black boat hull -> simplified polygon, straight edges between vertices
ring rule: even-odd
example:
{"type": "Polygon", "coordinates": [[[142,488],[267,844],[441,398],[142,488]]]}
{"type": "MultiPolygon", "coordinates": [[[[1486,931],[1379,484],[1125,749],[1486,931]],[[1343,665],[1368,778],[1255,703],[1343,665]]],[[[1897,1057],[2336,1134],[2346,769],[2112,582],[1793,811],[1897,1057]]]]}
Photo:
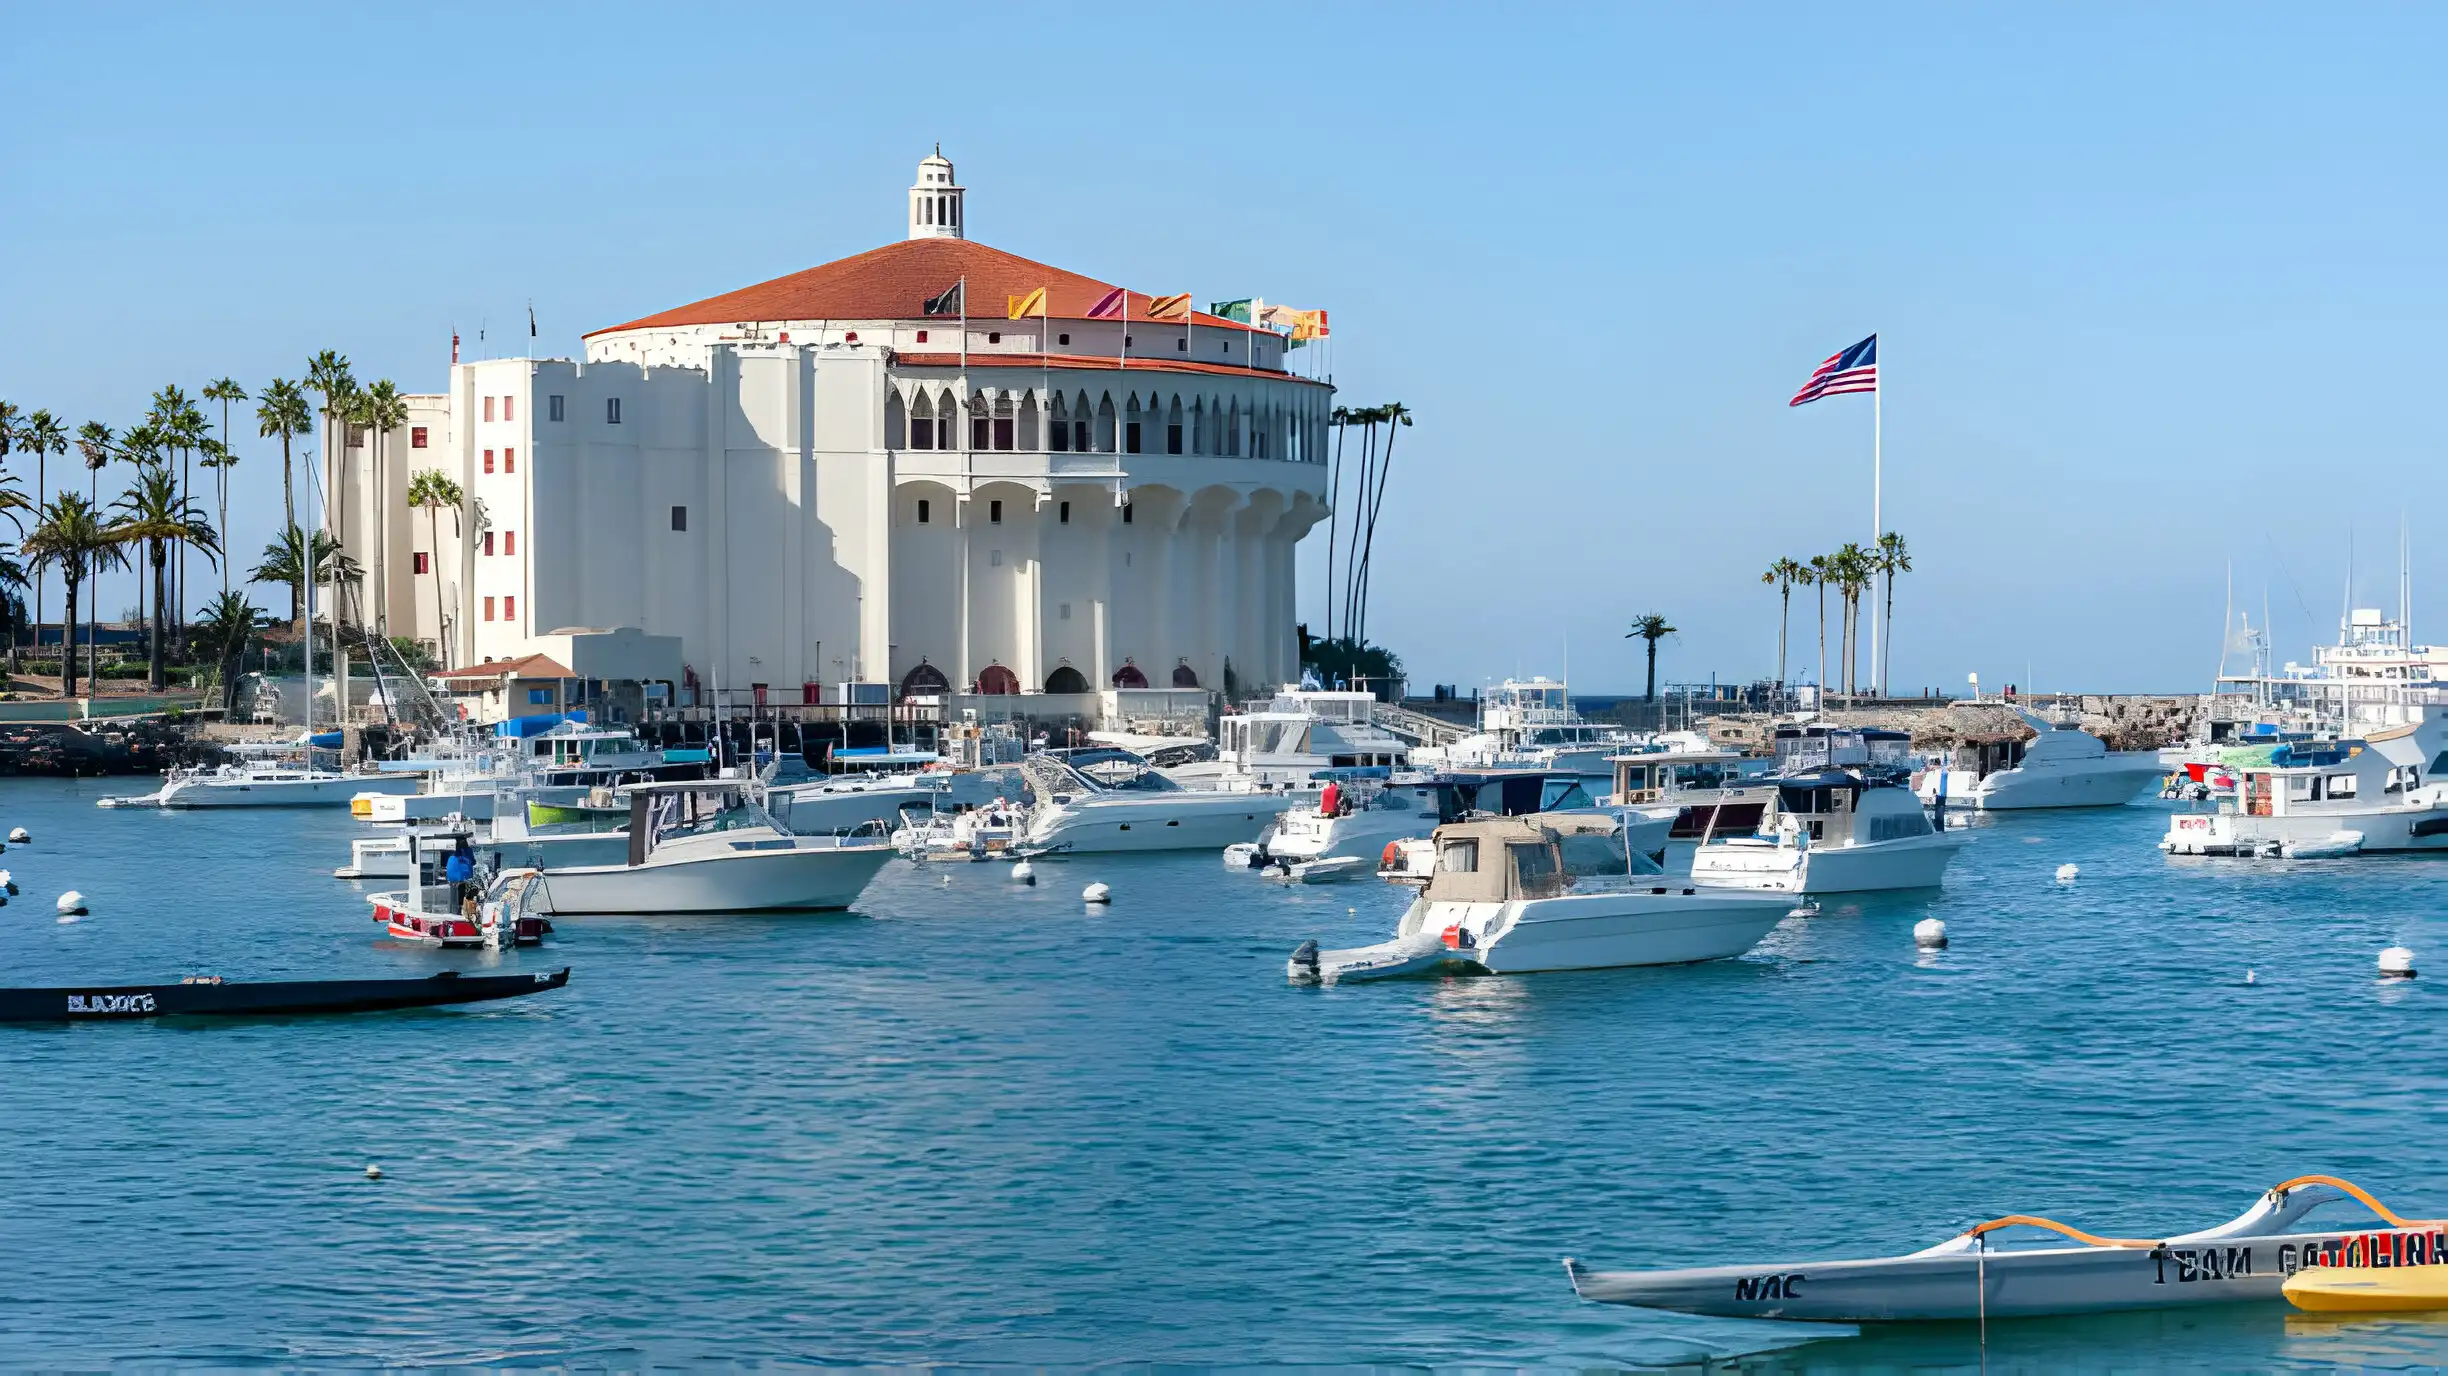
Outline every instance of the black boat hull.
{"type": "Polygon", "coordinates": [[[566,986],[570,972],[566,966],[556,972],[527,975],[464,976],[452,971],[421,979],[196,983],[39,989],[0,989],[0,1023],[137,1020],[173,1016],[253,1016],[363,1012],[467,1003],[517,997],[566,986]]]}

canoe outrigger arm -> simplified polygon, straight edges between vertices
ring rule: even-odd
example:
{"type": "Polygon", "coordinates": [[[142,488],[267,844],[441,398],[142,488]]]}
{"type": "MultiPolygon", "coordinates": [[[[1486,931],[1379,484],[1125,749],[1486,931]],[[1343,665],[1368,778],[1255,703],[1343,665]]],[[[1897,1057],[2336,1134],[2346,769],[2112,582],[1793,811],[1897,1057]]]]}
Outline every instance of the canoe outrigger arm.
{"type": "Polygon", "coordinates": [[[1639,1272],[1597,1272],[1568,1257],[1563,1262],[1576,1295],[1588,1300],[1717,1316],[1851,1322],[2074,1314],[2277,1298],[2282,1281],[2305,1267],[2351,1265],[2357,1256],[2390,1258],[2398,1266],[2448,1261],[2448,1220],[2407,1219],[2349,1180],[2306,1174],[2269,1189],[2243,1215],[2214,1228],[2155,1239],[2108,1238],[2036,1215],[2014,1214],[1986,1221],[1919,1252],[1879,1259],[1639,1272]],[[2343,1198],[2356,1200],[2389,1226],[2385,1229],[2304,1226],[2299,1221],[2314,1209],[2343,1198]],[[1988,1240],[1992,1232],[2027,1227],[2055,1232],[2067,1241],[2034,1247],[1998,1248],[1988,1240]]]}

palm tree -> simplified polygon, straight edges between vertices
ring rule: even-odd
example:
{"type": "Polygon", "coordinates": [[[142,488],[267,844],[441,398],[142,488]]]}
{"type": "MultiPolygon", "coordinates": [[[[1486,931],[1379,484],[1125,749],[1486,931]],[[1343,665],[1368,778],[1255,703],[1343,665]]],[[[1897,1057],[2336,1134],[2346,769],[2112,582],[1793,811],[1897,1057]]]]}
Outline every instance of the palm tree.
{"type": "Polygon", "coordinates": [[[1670,625],[1661,614],[1651,613],[1638,617],[1624,638],[1640,638],[1646,642],[1647,664],[1647,681],[1644,702],[1655,702],[1655,667],[1658,641],[1677,632],[1677,628],[1670,625]]]}
{"type": "MultiPolygon", "coordinates": [[[[32,508],[38,513],[49,503],[45,458],[52,455],[65,456],[69,451],[69,439],[61,423],[46,409],[39,409],[29,414],[18,432],[18,442],[21,449],[34,453],[37,460],[37,486],[32,508]]],[[[37,652],[43,615],[43,580],[38,576],[34,582],[35,607],[33,620],[37,652]]]]}
{"type": "Polygon", "coordinates": [[[1788,555],[1775,560],[1761,576],[1762,583],[1773,586],[1779,591],[1781,601],[1777,682],[1781,695],[1786,679],[1787,644],[1790,615],[1790,592],[1795,584],[1808,582],[1806,568],[1788,555]]]}
{"type": "MultiPolygon", "coordinates": [[[[169,467],[169,458],[165,451],[165,430],[153,421],[149,420],[122,433],[121,452],[115,456],[133,464],[140,473],[153,469],[169,467]]],[[[150,628],[152,621],[146,610],[148,595],[146,581],[139,569],[138,584],[138,607],[140,623],[150,628]]],[[[97,588],[95,597],[91,599],[98,611],[100,596],[97,588]]],[[[102,511],[97,501],[97,512],[102,511]]]]}
{"type": "MultiPolygon", "coordinates": [[[[190,500],[193,456],[212,443],[208,420],[190,403],[181,407],[166,429],[166,438],[179,454],[181,464],[178,487],[179,500],[183,505],[190,500]]],[[[183,538],[178,541],[178,560],[175,578],[171,586],[177,612],[165,623],[183,648],[188,600],[187,569],[187,551],[190,541],[183,538]]]]}
{"type": "Polygon", "coordinates": [[[1818,658],[1818,707],[1824,713],[1828,688],[1826,641],[1826,596],[1832,573],[1832,558],[1827,555],[1813,555],[1804,565],[1806,576],[1802,581],[1817,588],[1819,605],[1818,658]]]}
{"type": "MultiPolygon", "coordinates": [[[[227,531],[227,469],[237,462],[230,429],[230,407],[233,402],[245,402],[249,397],[244,387],[233,379],[225,377],[206,385],[199,394],[203,400],[220,402],[223,410],[218,447],[199,462],[215,470],[221,528],[227,531]]],[[[228,592],[228,566],[223,564],[224,594],[228,592]]]]}
{"type": "Polygon", "coordinates": [[[1883,636],[1880,645],[1880,663],[1877,667],[1877,683],[1882,697],[1889,691],[1887,670],[1892,657],[1893,632],[1892,619],[1894,580],[1897,574],[1913,571],[1910,557],[1904,538],[1896,532],[1890,531],[1881,535],[1877,543],[1875,558],[1878,570],[1884,581],[1883,636]]]}
{"type": "MultiPolygon", "coordinates": [[[[342,479],[347,436],[344,427],[359,389],[347,358],[328,348],[310,358],[307,367],[307,386],[322,395],[321,412],[324,422],[323,459],[325,519],[322,523],[334,541],[347,541],[345,496],[342,479]]],[[[335,587],[329,614],[332,636],[332,655],[336,675],[345,668],[340,600],[335,587]]]]}
{"type": "MultiPolygon", "coordinates": [[[[64,491],[45,508],[42,520],[21,547],[36,568],[57,567],[63,579],[65,595],[65,626],[72,627],[76,620],[80,589],[89,575],[110,564],[126,565],[126,555],[116,534],[97,517],[90,502],[64,491]]],[[[62,697],[75,697],[78,666],[73,635],[63,635],[62,697]]]]}
{"type": "Polygon", "coordinates": [[[1870,565],[1868,555],[1857,542],[1847,542],[1832,559],[1842,601],[1842,638],[1841,669],[1845,693],[1849,700],[1854,697],[1857,688],[1858,634],[1858,616],[1860,597],[1870,580],[1870,565]]]}
{"type": "Polygon", "coordinates": [[[12,679],[20,668],[19,635],[25,625],[25,606],[22,590],[29,584],[24,564],[5,554],[0,554],[0,617],[7,621],[8,647],[7,670],[12,679]]]}
{"type": "Polygon", "coordinates": [[[149,553],[153,576],[154,614],[148,649],[150,689],[159,693],[164,687],[163,658],[170,619],[168,611],[169,548],[172,544],[197,546],[217,563],[220,545],[217,532],[183,492],[179,477],[164,467],[147,466],[112,509],[121,516],[114,528],[122,540],[143,545],[149,553]]]}
{"type": "MultiPolygon", "coordinates": [[[[283,458],[284,530],[296,527],[293,484],[292,440],[311,432],[312,414],[303,390],[293,381],[275,378],[265,388],[258,408],[259,436],[280,439],[283,458]]],[[[302,587],[293,585],[290,589],[290,620],[297,623],[303,615],[302,587]]]]}
{"type": "Polygon", "coordinates": [[[429,468],[415,473],[409,483],[407,498],[410,505],[427,510],[429,517],[429,543],[428,566],[433,578],[437,626],[435,644],[438,656],[447,664],[450,660],[440,567],[438,533],[438,511],[447,506],[456,512],[464,501],[464,490],[441,469],[429,468]]]}
{"type": "Polygon", "coordinates": [[[219,672],[224,715],[233,709],[239,667],[262,613],[241,593],[226,591],[206,607],[195,629],[198,649],[213,656],[219,672]]]}
{"type": "Polygon", "coordinates": [[[366,534],[372,545],[371,558],[375,600],[374,618],[378,633],[388,638],[387,605],[390,586],[387,567],[388,542],[388,505],[385,467],[388,433],[408,420],[408,407],[392,380],[380,379],[360,395],[353,422],[367,426],[369,434],[372,504],[377,526],[366,534]]]}
{"type": "Polygon", "coordinates": [[[303,585],[305,578],[311,576],[319,582],[336,578],[342,582],[354,584],[362,580],[363,571],[353,559],[337,552],[338,544],[327,532],[315,531],[312,537],[313,560],[311,569],[304,567],[302,553],[305,537],[303,528],[292,525],[284,534],[266,545],[260,557],[262,561],[250,571],[248,581],[259,583],[284,583],[294,589],[303,585]]]}
{"type": "Polygon", "coordinates": [[[1328,498],[1330,521],[1326,579],[1327,583],[1326,638],[1330,640],[1334,637],[1334,575],[1336,544],[1340,523],[1340,468],[1344,437],[1348,426],[1353,423],[1353,414],[1348,408],[1338,406],[1331,409],[1330,422],[1335,434],[1335,443],[1331,459],[1328,498]]]}
{"type": "MultiPolygon", "coordinates": [[[[84,506],[89,514],[99,513],[98,474],[119,452],[118,441],[109,427],[99,422],[86,422],[79,429],[75,443],[89,473],[89,493],[84,506]]],[[[97,595],[88,611],[88,659],[96,654],[96,626],[99,599],[97,595]]],[[[63,625],[63,656],[67,653],[68,642],[72,640],[75,615],[71,605],[63,625]]],[[[126,562],[123,551],[117,561],[123,568],[126,562]]]]}

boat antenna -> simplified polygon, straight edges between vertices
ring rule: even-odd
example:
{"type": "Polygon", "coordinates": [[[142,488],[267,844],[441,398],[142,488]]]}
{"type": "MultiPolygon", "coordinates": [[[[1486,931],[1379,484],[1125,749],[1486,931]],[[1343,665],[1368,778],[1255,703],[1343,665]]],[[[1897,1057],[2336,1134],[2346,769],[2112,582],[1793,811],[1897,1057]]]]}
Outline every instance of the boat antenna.
{"type": "MultiPolygon", "coordinates": [[[[2234,620],[2232,578],[2232,557],[2226,564],[2226,609],[2223,613],[2217,680],[2223,680],[2231,630],[2234,620]]],[[[2213,697],[2218,693],[2218,687],[2214,680],[2213,697]]]]}

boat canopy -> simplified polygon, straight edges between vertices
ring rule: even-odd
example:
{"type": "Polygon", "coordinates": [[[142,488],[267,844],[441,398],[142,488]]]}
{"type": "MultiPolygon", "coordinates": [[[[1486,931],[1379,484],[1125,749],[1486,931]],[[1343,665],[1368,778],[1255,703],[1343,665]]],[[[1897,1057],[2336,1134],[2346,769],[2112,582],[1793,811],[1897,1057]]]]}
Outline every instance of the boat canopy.
{"type": "Polygon", "coordinates": [[[1663,874],[1662,868],[1645,855],[1627,849],[1621,820],[1609,813],[1560,816],[1483,818],[1440,825],[1432,834],[1437,859],[1424,895],[1430,902],[1496,902],[1559,897],[1572,889],[1575,879],[1663,874]]]}
{"type": "Polygon", "coordinates": [[[1825,816],[1837,811],[1836,800],[1840,794],[1846,799],[1845,809],[1853,810],[1865,785],[1861,779],[1844,770],[1830,769],[1776,779],[1779,810],[1785,813],[1809,816],[1825,816]]]}
{"type": "Polygon", "coordinates": [[[513,738],[531,738],[567,723],[586,725],[590,719],[584,710],[574,710],[566,713],[552,713],[510,718],[496,724],[495,733],[498,737],[513,738]]]}

